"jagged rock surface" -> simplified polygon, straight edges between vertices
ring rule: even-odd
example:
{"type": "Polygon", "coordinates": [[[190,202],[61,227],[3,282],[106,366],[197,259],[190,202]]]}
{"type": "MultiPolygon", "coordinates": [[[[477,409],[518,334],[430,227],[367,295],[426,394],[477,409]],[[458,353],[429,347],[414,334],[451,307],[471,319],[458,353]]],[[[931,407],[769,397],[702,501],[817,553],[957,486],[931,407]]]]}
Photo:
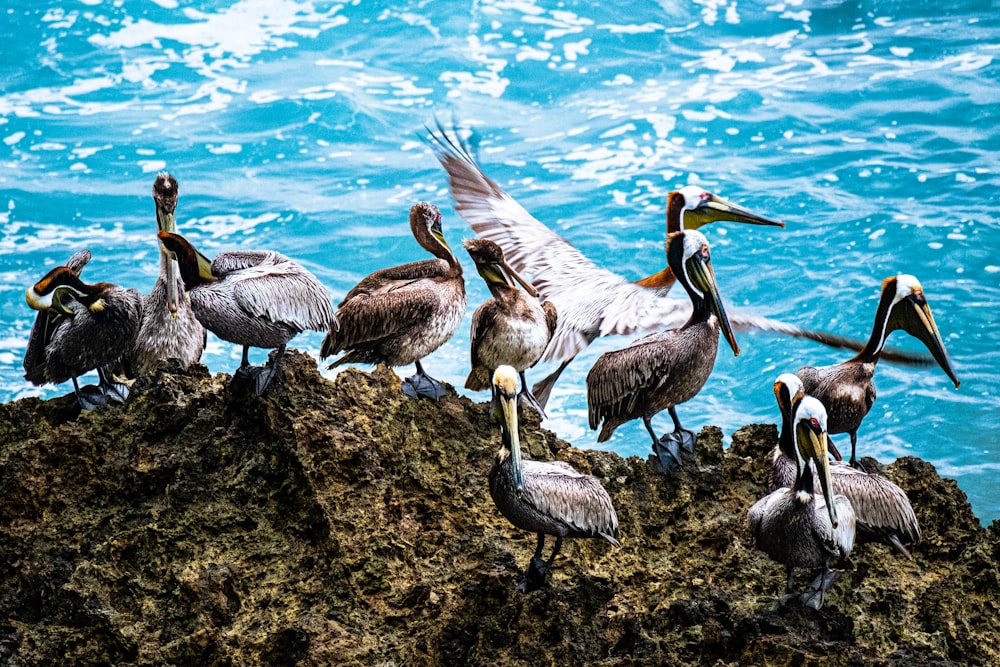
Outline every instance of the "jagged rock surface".
{"type": "Polygon", "coordinates": [[[199,365],[184,375],[163,369],[124,406],[81,415],[71,395],[48,401],[28,399],[0,406],[0,664],[235,665],[495,665],[824,664],[829,665],[1000,664],[1000,523],[981,528],[961,491],[926,463],[908,456],[887,467],[885,472],[908,492],[924,534],[911,562],[874,543],[855,550],[856,570],[841,575],[820,612],[795,603],[777,609],[785,571],[751,546],[745,512],[764,492],[768,455],[777,438],[774,425],[745,426],[724,452],[720,429],[708,427],[699,434],[696,461],[670,477],[655,475],[646,460],[572,448],[529,417],[522,421],[522,442],[529,458],[562,459],[599,477],[613,496],[622,527],[620,550],[598,540],[568,540],[547,588],[525,595],[514,590],[536,539],[511,527],[492,506],[486,478],[500,438],[483,405],[452,394],[438,402],[407,400],[393,372],[344,370],[333,383],[321,377],[309,356],[291,352],[265,398],[236,396],[227,390],[228,375],[211,376],[199,365]]]}

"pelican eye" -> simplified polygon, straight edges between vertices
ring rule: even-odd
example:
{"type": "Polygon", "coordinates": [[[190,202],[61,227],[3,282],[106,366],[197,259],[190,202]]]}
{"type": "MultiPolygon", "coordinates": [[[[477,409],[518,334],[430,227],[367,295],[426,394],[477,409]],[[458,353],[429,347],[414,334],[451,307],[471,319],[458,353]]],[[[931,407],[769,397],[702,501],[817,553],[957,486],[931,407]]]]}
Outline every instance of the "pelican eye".
{"type": "Polygon", "coordinates": [[[814,431],[819,432],[821,428],[820,424],[817,418],[813,417],[809,419],[810,426],[814,431]]]}

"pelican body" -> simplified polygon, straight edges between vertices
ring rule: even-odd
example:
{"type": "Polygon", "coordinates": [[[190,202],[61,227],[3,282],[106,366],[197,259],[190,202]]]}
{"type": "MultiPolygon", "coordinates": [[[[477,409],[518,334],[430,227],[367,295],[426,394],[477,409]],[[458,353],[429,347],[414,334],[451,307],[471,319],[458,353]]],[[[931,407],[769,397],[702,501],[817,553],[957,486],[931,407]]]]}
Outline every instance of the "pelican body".
{"type": "Polygon", "coordinates": [[[603,538],[617,547],[618,519],[609,494],[595,477],[579,472],[567,463],[560,461],[546,462],[522,459],[520,450],[516,404],[517,398],[517,373],[511,366],[500,366],[494,373],[493,382],[501,413],[501,445],[489,474],[490,494],[501,513],[517,528],[537,534],[536,549],[518,589],[527,592],[542,586],[565,537],[584,537],[603,538]],[[556,542],[547,564],[541,557],[546,535],[555,536],[556,542]]]}
{"type": "MultiPolygon", "coordinates": [[[[855,514],[858,537],[886,543],[908,558],[912,557],[905,545],[917,543],[921,537],[918,521],[907,495],[900,487],[885,477],[853,467],[839,459],[839,453],[834,453],[835,460],[828,462],[833,493],[843,495],[850,501],[855,514]]],[[[797,473],[795,447],[792,431],[792,415],[804,393],[802,382],[796,375],[786,373],[779,376],[774,384],[774,392],[783,419],[778,444],[772,455],[772,465],[769,480],[771,490],[794,485],[797,473]]],[[[816,492],[820,491],[817,480],[816,492]]]]}
{"type": "Polygon", "coordinates": [[[326,289],[309,271],[280,253],[269,251],[237,251],[220,253],[211,261],[199,252],[182,236],[162,231],[157,234],[165,249],[177,262],[194,314],[203,326],[224,340],[243,346],[242,362],[233,379],[237,383],[248,380],[257,395],[262,395],[271,382],[289,341],[303,330],[327,331],[336,318],[326,289]],[[277,353],[267,367],[251,367],[248,360],[249,347],[277,349],[277,353]]]}
{"type": "Polygon", "coordinates": [[[465,387],[476,392],[491,387],[491,377],[494,370],[502,365],[509,365],[517,371],[521,379],[520,399],[544,416],[544,411],[532,394],[526,383],[525,370],[537,363],[549,342],[557,324],[557,313],[551,302],[540,303],[534,288],[506,263],[499,245],[487,239],[471,239],[463,243],[493,297],[479,306],[473,315],[470,338],[471,344],[471,371],[466,380],[465,387]],[[524,290],[517,288],[518,282],[524,290]]]}
{"type": "Polygon", "coordinates": [[[332,325],[322,344],[320,355],[324,358],[343,351],[347,353],[330,363],[330,368],[346,363],[385,364],[392,367],[414,363],[417,373],[404,381],[403,390],[411,399],[421,396],[437,399],[446,393],[442,385],[424,372],[420,360],[440,347],[455,333],[465,313],[466,297],[462,268],[443,237],[440,212],[432,203],[421,202],[411,207],[409,219],[412,232],[419,245],[436,257],[380,270],[367,276],[350,290],[338,307],[336,324],[332,325]]]}
{"type": "Polygon", "coordinates": [[[77,401],[84,410],[105,406],[109,401],[124,402],[129,388],[110,379],[108,367],[117,366],[133,345],[142,314],[142,298],[138,291],[119,287],[107,282],[87,284],[78,277],[90,257],[89,250],[75,254],[66,265],[54,268],[41,280],[25,292],[28,305],[39,312],[32,330],[24,360],[25,378],[37,386],[50,382],[56,384],[72,380],[77,401]],[[91,370],[98,370],[100,381],[97,388],[80,388],[77,377],[91,370]]]}
{"type": "MultiPolygon", "coordinates": [[[[161,266],[159,275],[150,294],[144,297],[143,316],[130,361],[130,373],[136,375],[145,375],[153,371],[160,362],[169,359],[176,359],[183,369],[199,360],[206,344],[206,330],[194,314],[175,260],[171,258],[165,248],[158,242],[161,266]]],[[[158,231],[176,233],[175,211],[179,192],[177,182],[170,174],[160,172],[155,179],[152,190],[156,213],[158,231]]]]}
{"type": "Polygon", "coordinates": [[[944,345],[921,286],[914,276],[903,274],[884,280],[871,335],[865,347],[853,358],[835,365],[820,367],[802,367],[796,373],[803,383],[805,393],[816,397],[824,404],[829,416],[829,434],[849,433],[851,441],[850,466],[860,467],[856,457],[857,431],[877,397],[873,378],[876,365],[882,353],[888,335],[893,331],[900,329],[919,339],[958,389],[960,384],[951,367],[944,345]]]}
{"type": "MultiPolygon", "coordinates": [[[[692,313],[686,301],[665,298],[676,277],[669,267],[636,282],[594,264],[567,241],[542,224],[482,171],[465,142],[451,135],[439,124],[436,132],[428,128],[430,146],[448,174],[451,193],[456,202],[456,210],[478,236],[499,243],[510,266],[533,285],[542,299],[553,303],[559,315],[556,330],[541,362],[560,362],[556,370],[533,387],[533,394],[544,408],[554,383],[571,360],[599,336],[636,334],[680,327],[692,313]]],[[[696,229],[715,220],[784,227],[784,223],[765,218],[694,185],[669,194],[666,210],[667,236],[685,229],[696,229]]],[[[735,330],[758,330],[811,339],[827,345],[861,350],[863,342],[823,332],[817,332],[768,318],[735,311],[728,313],[735,330]]],[[[886,358],[914,362],[913,356],[886,350],[886,358]]]]}
{"type": "Polygon", "coordinates": [[[663,469],[667,470],[680,463],[683,450],[693,451],[694,434],[681,426],[674,406],[692,399],[700,391],[715,365],[720,330],[737,356],[739,351],[720,297],[711,264],[709,244],[699,231],[684,231],[671,235],[667,248],[668,263],[690,297],[693,308],[691,316],[682,326],[642,337],[625,348],[605,353],[597,360],[587,376],[587,388],[589,423],[591,429],[601,427],[598,442],[606,441],[619,425],[640,417],[653,440],[653,448],[663,469]],[[674,422],[674,432],[658,438],[649,420],[664,409],[668,410],[674,422]]]}
{"type": "Polygon", "coordinates": [[[833,579],[829,575],[830,565],[848,562],[854,541],[855,517],[850,500],[833,491],[828,465],[826,412],[819,400],[805,395],[798,403],[793,419],[797,472],[795,486],[778,489],[756,502],[748,511],[748,522],[756,547],[787,568],[786,599],[794,593],[794,569],[822,570],[816,588],[803,594],[803,602],[818,609],[822,606],[826,592],[833,579]],[[814,476],[818,478],[821,495],[815,493],[814,476]]]}

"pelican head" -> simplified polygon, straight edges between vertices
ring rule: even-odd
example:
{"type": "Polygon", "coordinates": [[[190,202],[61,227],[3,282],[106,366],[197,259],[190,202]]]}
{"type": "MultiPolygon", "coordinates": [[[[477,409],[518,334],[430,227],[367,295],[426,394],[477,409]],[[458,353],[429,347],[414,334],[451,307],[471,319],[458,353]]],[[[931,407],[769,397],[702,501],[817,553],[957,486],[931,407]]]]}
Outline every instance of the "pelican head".
{"type": "Polygon", "coordinates": [[[706,238],[699,232],[692,230],[686,230],[669,236],[667,256],[668,263],[675,275],[685,286],[692,298],[706,302],[716,316],[723,334],[733,350],[735,356],[739,356],[739,348],[722,303],[711,262],[710,247],[706,238]]]}
{"type": "MultiPolygon", "coordinates": [[[[175,211],[178,197],[178,185],[174,177],[164,171],[157,175],[152,188],[152,194],[156,208],[157,226],[159,232],[176,233],[175,211]]],[[[177,312],[179,307],[179,296],[176,284],[176,269],[173,259],[168,256],[166,250],[161,243],[160,250],[163,263],[168,309],[174,316],[177,312]]]]}
{"type": "Polygon", "coordinates": [[[519,442],[517,411],[517,397],[518,375],[514,368],[507,365],[501,365],[493,373],[493,387],[499,403],[501,432],[502,436],[501,457],[504,450],[508,450],[511,457],[515,490],[519,492],[523,489],[523,475],[521,453],[519,442]]]}
{"type": "MultiPolygon", "coordinates": [[[[827,412],[822,403],[814,397],[806,395],[800,401],[794,415],[795,437],[799,461],[801,467],[800,476],[810,461],[814,463],[831,521],[833,527],[837,527],[838,521],[834,502],[828,458],[827,437],[827,412]]],[[[809,481],[809,489],[797,489],[800,499],[804,502],[811,501],[813,483],[809,481]]]]}
{"type": "Polygon", "coordinates": [[[536,298],[538,294],[536,289],[505,261],[501,247],[493,241],[480,238],[475,238],[463,241],[463,246],[473,260],[479,273],[488,285],[503,284],[513,287],[515,281],[523,287],[527,293],[536,298]]]}
{"type": "Polygon", "coordinates": [[[668,198],[667,213],[667,221],[668,233],[682,230],[695,230],[706,224],[717,221],[731,221],[759,225],[785,227],[784,222],[776,221],[757,215],[742,207],[715,195],[696,185],[689,185],[670,193],[668,198]]]}
{"type": "Polygon", "coordinates": [[[34,285],[28,288],[25,294],[28,305],[34,310],[52,310],[63,315],[73,316],[75,312],[66,305],[66,301],[70,298],[86,299],[92,290],[80,280],[76,272],[66,266],[60,266],[53,269],[34,285]]]}
{"type": "Polygon", "coordinates": [[[883,282],[883,299],[892,293],[892,302],[885,328],[885,337],[893,330],[901,329],[923,342],[932,355],[957,388],[961,385],[952,369],[939,332],[919,281],[913,275],[901,274],[887,279],[883,282]]]}
{"type": "Polygon", "coordinates": [[[197,250],[182,236],[178,234],[160,231],[157,236],[169,258],[177,261],[182,279],[187,289],[191,289],[199,285],[218,281],[217,277],[212,273],[210,260],[197,250]]]}
{"type": "Polygon", "coordinates": [[[427,202],[419,202],[411,207],[409,219],[412,232],[414,236],[423,247],[436,256],[442,257],[441,248],[450,256],[451,250],[444,237],[442,227],[442,219],[439,210],[434,204],[427,202]]]}

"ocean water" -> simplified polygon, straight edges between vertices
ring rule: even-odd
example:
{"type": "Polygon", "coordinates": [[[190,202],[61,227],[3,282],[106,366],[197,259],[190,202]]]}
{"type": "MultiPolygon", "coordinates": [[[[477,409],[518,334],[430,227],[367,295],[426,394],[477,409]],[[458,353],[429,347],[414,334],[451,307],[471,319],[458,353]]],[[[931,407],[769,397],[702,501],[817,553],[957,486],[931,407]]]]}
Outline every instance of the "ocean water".
{"type": "MultiPolygon", "coordinates": [[[[328,286],[335,301],[371,270],[426,257],[410,236],[406,212],[416,200],[435,201],[444,212],[446,236],[466,267],[471,312],[488,294],[459,243],[472,233],[453,211],[445,174],[420,137],[436,117],[472,132],[482,167],[530,211],[599,264],[636,279],[663,268],[664,202],[670,189],[694,182],[760,213],[787,221],[785,230],[718,224],[704,230],[713,245],[713,263],[726,305],[857,338],[868,337],[882,279],[907,272],[920,278],[962,385],[957,391],[940,369],[878,365],[878,400],[859,432],[859,453],[888,462],[903,454],[921,456],[958,481],[983,523],[1000,518],[1000,344],[1000,3],[983,0],[725,2],[712,0],[602,3],[517,0],[461,2],[298,2],[290,0],[101,2],[13,2],[0,10],[5,41],[0,62],[0,399],[63,395],[71,386],[33,388],[22,377],[21,361],[34,314],[24,302],[24,289],[83,246],[94,253],[84,276],[150,291],[159,269],[151,188],[156,172],[168,169],[180,181],[179,227],[206,255],[232,248],[274,248],[302,262],[328,286]]],[[[722,346],[714,374],[699,396],[677,409],[687,428],[717,423],[729,435],[743,424],[778,420],[770,385],[780,372],[843,360],[849,353],[772,335],[742,334],[738,359],[722,346]]],[[[587,425],[585,375],[598,354],[629,342],[608,337],[595,343],[569,367],[553,393],[546,425],[581,448],[598,446],[587,425]]],[[[460,388],[468,369],[468,325],[424,363],[429,373],[460,388]]],[[[621,428],[604,448],[645,457],[649,439],[638,421],[621,428]]],[[[211,337],[203,361],[214,371],[231,372],[239,363],[239,348],[211,337]]],[[[318,355],[320,333],[295,338],[292,346],[318,355]]],[[[889,344],[919,350],[920,342],[896,332],[889,344]]],[[[665,414],[653,421],[663,431],[671,424],[665,414]]],[[[539,368],[528,377],[537,381],[552,368],[539,368]]]]}

